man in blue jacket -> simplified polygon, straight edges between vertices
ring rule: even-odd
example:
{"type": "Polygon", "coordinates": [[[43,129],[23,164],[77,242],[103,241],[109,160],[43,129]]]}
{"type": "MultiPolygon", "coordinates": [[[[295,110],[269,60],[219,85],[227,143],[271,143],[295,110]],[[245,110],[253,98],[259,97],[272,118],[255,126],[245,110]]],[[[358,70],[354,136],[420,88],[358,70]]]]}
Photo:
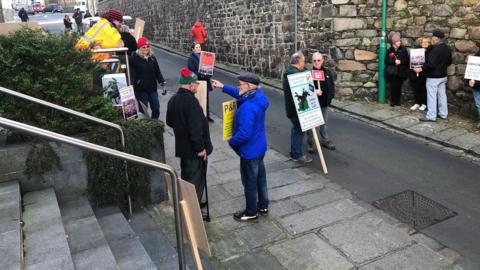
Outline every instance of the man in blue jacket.
{"type": "Polygon", "coordinates": [[[241,176],[246,202],[246,209],[235,213],[233,217],[238,221],[255,221],[259,218],[257,213],[264,214],[268,214],[268,197],[266,173],[263,160],[267,149],[267,145],[265,125],[265,113],[269,105],[269,102],[263,91],[258,86],[260,82],[257,76],[251,73],[242,73],[237,78],[239,81],[237,88],[227,85],[215,80],[212,81],[213,87],[222,89],[224,93],[228,94],[236,99],[237,103],[237,110],[234,117],[233,129],[233,136],[228,142],[230,146],[240,157],[240,168],[241,176]]]}

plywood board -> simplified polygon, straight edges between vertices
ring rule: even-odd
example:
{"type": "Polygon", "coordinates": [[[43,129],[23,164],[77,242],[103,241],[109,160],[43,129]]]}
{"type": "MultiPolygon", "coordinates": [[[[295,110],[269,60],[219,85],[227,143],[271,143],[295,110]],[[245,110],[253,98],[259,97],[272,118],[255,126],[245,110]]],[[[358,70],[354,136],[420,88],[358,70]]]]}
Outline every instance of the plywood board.
{"type": "Polygon", "coordinates": [[[144,29],[145,25],[145,21],[141,19],[137,18],[136,17],[134,32],[134,36],[137,41],[138,41],[139,38],[143,36],[144,29]]]}
{"type": "Polygon", "coordinates": [[[197,92],[195,95],[201,106],[205,116],[207,115],[207,92],[207,82],[205,81],[197,81],[200,83],[198,87],[197,92]]]}

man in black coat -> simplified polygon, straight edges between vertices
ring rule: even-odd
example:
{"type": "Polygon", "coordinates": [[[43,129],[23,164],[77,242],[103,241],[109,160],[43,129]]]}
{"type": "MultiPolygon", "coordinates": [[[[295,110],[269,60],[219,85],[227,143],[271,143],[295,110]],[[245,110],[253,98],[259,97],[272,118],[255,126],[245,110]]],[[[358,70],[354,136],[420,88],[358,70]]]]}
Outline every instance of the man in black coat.
{"type": "Polygon", "coordinates": [[[83,29],[83,17],[81,13],[79,8],[77,8],[72,16],[74,19],[76,23],[77,27],[77,32],[82,35],[84,34],[83,29]]]}
{"type": "Polygon", "coordinates": [[[208,122],[198,101],[194,95],[198,88],[198,79],[196,75],[184,67],[180,72],[180,76],[179,81],[180,87],[177,93],[172,97],[168,103],[166,119],[167,125],[173,128],[175,136],[175,156],[181,158],[181,178],[195,185],[196,190],[199,203],[202,208],[205,204],[201,202],[206,183],[207,167],[207,156],[212,153],[213,147],[210,138],[208,122]]]}
{"type": "Polygon", "coordinates": [[[431,41],[433,46],[427,50],[426,57],[426,61],[422,68],[415,68],[414,70],[418,73],[423,71],[425,72],[427,89],[427,103],[428,111],[425,117],[418,119],[421,121],[426,121],[435,122],[437,117],[437,116],[442,119],[446,119],[448,114],[448,108],[446,91],[447,75],[447,68],[452,62],[452,54],[451,50],[444,40],[445,34],[439,30],[434,30],[431,41]],[[438,107],[438,114],[437,113],[437,105],[438,107]]]}
{"type": "MultiPolygon", "coordinates": [[[[335,150],[335,146],[329,138],[327,132],[328,107],[329,107],[335,95],[335,91],[334,78],[333,74],[331,70],[323,66],[324,60],[323,55],[319,52],[315,52],[312,56],[312,60],[313,70],[318,70],[323,71],[324,75],[324,80],[314,81],[315,87],[317,90],[317,94],[325,124],[319,128],[321,146],[322,146],[330,150],[335,150]]],[[[307,132],[308,153],[315,153],[314,146],[313,136],[311,132],[307,132]]]]}
{"type": "Polygon", "coordinates": [[[29,18],[27,13],[25,9],[22,7],[18,13],[18,15],[22,22],[25,22],[29,21],[29,18]]]}

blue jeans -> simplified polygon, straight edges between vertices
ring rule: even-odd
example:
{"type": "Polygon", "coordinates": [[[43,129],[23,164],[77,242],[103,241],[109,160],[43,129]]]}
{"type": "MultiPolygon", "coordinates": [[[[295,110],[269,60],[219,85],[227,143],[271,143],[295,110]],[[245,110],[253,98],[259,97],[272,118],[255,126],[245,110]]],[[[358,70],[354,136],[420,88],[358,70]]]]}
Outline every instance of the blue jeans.
{"type": "Polygon", "coordinates": [[[298,118],[289,118],[293,125],[291,131],[291,146],[290,157],[295,159],[299,158],[304,155],[303,154],[303,142],[304,134],[302,131],[298,118]]]}
{"type": "MultiPolygon", "coordinates": [[[[138,101],[143,103],[146,107],[149,103],[150,104],[150,108],[152,112],[151,118],[156,119],[158,119],[160,114],[160,105],[159,100],[158,93],[155,89],[155,91],[148,92],[144,91],[139,91],[135,92],[135,95],[138,101]]],[[[145,114],[141,105],[139,103],[139,109],[141,113],[145,114]]]]}
{"type": "Polygon", "coordinates": [[[427,78],[426,82],[427,92],[427,104],[428,110],[426,118],[430,120],[436,120],[437,115],[443,118],[446,118],[448,114],[448,108],[446,90],[447,77],[442,78],[427,78]],[[438,107],[438,114],[437,111],[437,105],[438,107]]]}
{"type": "Polygon", "coordinates": [[[479,120],[480,118],[480,90],[473,90],[473,94],[475,102],[475,105],[477,109],[479,120]]]}
{"type": "Polygon", "coordinates": [[[264,156],[253,159],[240,159],[240,166],[241,178],[244,189],[245,198],[246,202],[246,215],[256,215],[257,211],[257,207],[260,208],[268,208],[269,201],[268,198],[268,192],[266,176],[266,172],[263,160],[264,156]],[[257,194],[258,196],[258,205],[257,202],[257,194]]]}

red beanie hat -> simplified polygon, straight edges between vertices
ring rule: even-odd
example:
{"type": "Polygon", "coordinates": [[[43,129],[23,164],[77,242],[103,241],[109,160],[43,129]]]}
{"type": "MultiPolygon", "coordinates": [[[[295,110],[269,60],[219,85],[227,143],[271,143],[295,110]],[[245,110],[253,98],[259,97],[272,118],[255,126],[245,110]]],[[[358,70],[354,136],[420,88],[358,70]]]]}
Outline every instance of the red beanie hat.
{"type": "Polygon", "coordinates": [[[112,8],[105,14],[105,18],[111,21],[118,20],[116,21],[122,22],[123,20],[123,13],[120,11],[116,9],[112,8]]]}
{"type": "Polygon", "coordinates": [[[137,47],[140,48],[147,45],[149,46],[149,42],[146,38],[142,37],[140,38],[139,39],[137,43],[137,47]]]}

